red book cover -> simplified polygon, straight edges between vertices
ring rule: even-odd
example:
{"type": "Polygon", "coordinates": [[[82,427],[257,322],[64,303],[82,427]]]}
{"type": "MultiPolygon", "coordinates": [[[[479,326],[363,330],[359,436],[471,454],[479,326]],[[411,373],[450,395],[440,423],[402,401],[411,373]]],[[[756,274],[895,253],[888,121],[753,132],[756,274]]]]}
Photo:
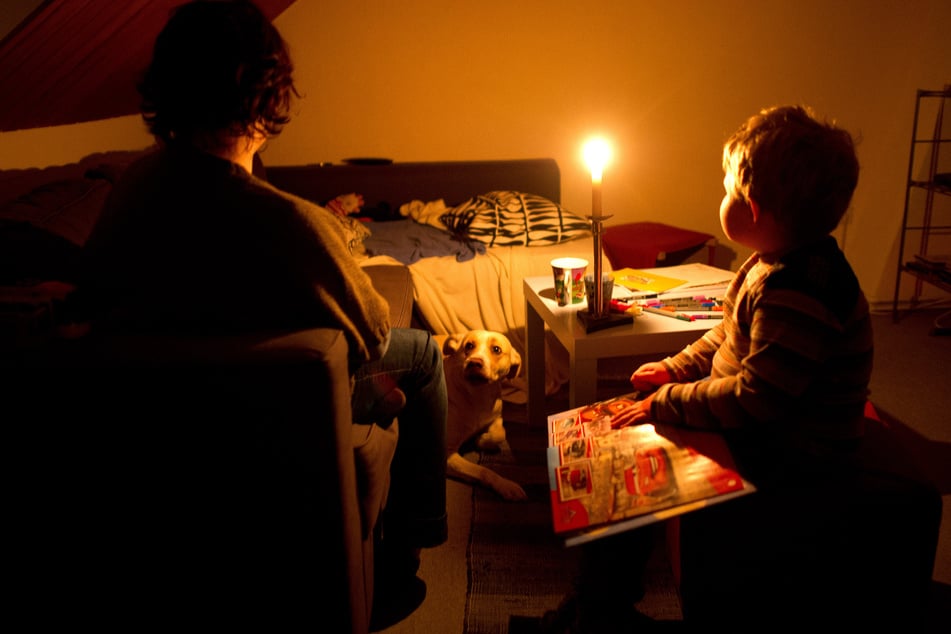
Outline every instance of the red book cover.
{"type": "Polygon", "coordinates": [[[729,450],[720,435],[645,424],[616,429],[610,424],[613,415],[634,403],[638,395],[630,394],[551,415],[548,420],[549,432],[548,464],[554,532],[566,535],[566,544],[573,545],[654,522],[753,492],[755,488],[733,469],[729,450]]]}

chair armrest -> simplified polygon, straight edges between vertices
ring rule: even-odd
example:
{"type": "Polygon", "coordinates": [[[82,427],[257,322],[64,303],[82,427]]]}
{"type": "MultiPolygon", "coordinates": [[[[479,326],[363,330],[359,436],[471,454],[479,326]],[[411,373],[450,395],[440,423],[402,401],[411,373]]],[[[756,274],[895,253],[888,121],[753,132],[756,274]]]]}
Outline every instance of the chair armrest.
{"type": "Polygon", "coordinates": [[[388,302],[390,309],[390,319],[391,327],[398,328],[411,327],[415,305],[413,281],[409,268],[404,265],[390,265],[369,265],[362,268],[370,277],[374,287],[388,302]]]}
{"type": "Polygon", "coordinates": [[[307,363],[319,360],[329,362],[334,358],[335,346],[347,345],[340,330],[328,328],[313,328],[293,331],[270,331],[246,334],[206,336],[194,335],[164,335],[123,334],[103,336],[88,336],[73,340],[62,340],[40,349],[32,349],[22,360],[23,365],[61,368],[110,368],[126,367],[157,368],[181,365],[195,366],[276,365],[290,363],[307,363]]]}
{"type": "Polygon", "coordinates": [[[177,606],[168,594],[202,596],[202,610],[238,616],[248,606],[282,605],[272,615],[296,616],[316,629],[351,632],[366,632],[372,593],[372,550],[364,536],[351,415],[346,339],[338,329],[320,329],[215,337],[135,336],[94,337],[62,342],[19,360],[11,387],[11,411],[26,412],[7,439],[15,450],[22,495],[14,504],[15,530],[24,549],[23,574],[39,589],[57,575],[57,586],[37,593],[62,605],[106,613],[118,604],[141,613],[160,614],[177,606]],[[320,579],[336,579],[328,588],[320,579]],[[66,597],[54,592],[66,587],[66,597]]]}

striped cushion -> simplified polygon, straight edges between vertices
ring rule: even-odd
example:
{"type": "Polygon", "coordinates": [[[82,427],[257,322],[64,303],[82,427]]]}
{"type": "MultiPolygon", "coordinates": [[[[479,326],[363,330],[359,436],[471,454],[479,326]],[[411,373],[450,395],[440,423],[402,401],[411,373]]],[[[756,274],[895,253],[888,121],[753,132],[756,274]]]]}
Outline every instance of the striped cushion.
{"type": "Polygon", "coordinates": [[[455,237],[468,240],[476,240],[490,246],[537,246],[554,244],[590,235],[590,225],[587,219],[566,210],[559,205],[541,196],[514,191],[492,191],[472,198],[442,215],[440,219],[455,237]]]}

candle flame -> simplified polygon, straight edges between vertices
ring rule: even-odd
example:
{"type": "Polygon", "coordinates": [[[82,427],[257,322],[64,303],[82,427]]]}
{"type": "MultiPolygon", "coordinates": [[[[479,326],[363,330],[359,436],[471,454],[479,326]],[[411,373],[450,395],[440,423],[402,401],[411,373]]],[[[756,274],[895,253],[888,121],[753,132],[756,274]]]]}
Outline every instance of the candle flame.
{"type": "Polygon", "coordinates": [[[611,149],[609,144],[604,138],[596,137],[587,141],[583,148],[583,153],[584,159],[591,172],[593,181],[597,182],[601,181],[603,169],[610,159],[611,155],[611,149]]]}

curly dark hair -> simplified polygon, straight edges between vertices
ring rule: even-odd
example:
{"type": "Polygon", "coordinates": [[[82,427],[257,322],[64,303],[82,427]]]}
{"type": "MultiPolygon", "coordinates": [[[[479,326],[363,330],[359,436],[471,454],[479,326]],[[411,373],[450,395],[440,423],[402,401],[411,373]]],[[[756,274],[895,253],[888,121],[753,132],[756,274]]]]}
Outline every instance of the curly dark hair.
{"type": "Polygon", "coordinates": [[[289,121],[292,99],[298,95],[292,79],[293,65],[286,45],[280,34],[256,5],[247,0],[199,0],[177,7],[155,41],[152,60],[138,86],[143,119],[154,136],[167,142],[182,140],[189,142],[214,143],[221,135],[240,136],[253,132],[276,136],[289,121]]]}

